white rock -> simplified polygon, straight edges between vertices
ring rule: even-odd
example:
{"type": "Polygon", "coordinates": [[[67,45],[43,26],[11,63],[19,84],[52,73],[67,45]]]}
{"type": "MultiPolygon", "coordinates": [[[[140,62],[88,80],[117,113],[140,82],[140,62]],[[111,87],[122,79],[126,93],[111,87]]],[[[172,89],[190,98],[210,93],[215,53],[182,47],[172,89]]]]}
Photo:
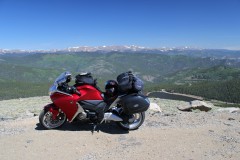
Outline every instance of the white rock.
{"type": "Polygon", "coordinates": [[[200,105],[211,107],[210,105],[203,101],[195,100],[193,101],[190,102],[190,103],[192,107],[193,107],[202,106],[200,105]]]}
{"type": "Polygon", "coordinates": [[[186,105],[177,106],[177,108],[181,111],[191,111],[192,107],[190,104],[184,104],[186,105]]]}
{"type": "Polygon", "coordinates": [[[177,108],[182,111],[190,111],[198,109],[198,110],[203,111],[208,111],[212,109],[212,106],[211,105],[206,103],[207,102],[197,100],[193,100],[195,101],[191,101],[188,105],[180,106],[177,107],[177,108]]]}
{"type": "Polygon", "coordinates": [[[193,109],[198,109],[202,111],[208,111],[212,109],[212,106],[203,101],[195,100],[193,101],[191,101],[190,104],[191,105],[193,109]]]}
{"type": "Polygon", "coordinates": [[[235,107],[230,107],[226,108],[223,108],[216,110],[222,112],[227,112],[232,113],[240,111],[240,109],[235,107]]]}
{"type": "Polygon", "coordinates": [[[161,108],[155,103],[150,103],[149,111],[150,110],[155,112],[159,112],[157,113],[162,112],[161,108]]]}

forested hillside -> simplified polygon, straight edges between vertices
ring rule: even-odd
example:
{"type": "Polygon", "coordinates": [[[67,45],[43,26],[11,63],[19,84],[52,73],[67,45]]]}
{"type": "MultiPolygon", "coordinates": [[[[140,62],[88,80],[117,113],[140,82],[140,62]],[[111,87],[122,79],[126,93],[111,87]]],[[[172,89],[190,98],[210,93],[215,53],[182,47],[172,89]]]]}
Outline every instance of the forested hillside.
{"type": "Polygon", "coordinates": [[[181,93],[195,95],[207,98],[208,99],[212,99],[235,103],[240,103],[240,79],[231,79],[233,80],[221,81],[208,81],[195,83],[191,84],[177,85],[176,84],[166,85],[160,88],[165,88],[167,91],[181,93]]]}
{"type": "Polygon", "coordinates": [[[91,72],[99,78],[103,79],[114,78],[120,73],[126,71],[131,70],[140,76],[146,81],[153,82],[158,82],[165,78],[166,75],[173,74],[180,71],[189,69],[198,68],[207,68],[218,65],[226,65],[228,62],[225,60],[219,60],[208,58],[196,58],[187,56],[177,55],[170,55],[172,56],[158,54],[136,53],[75,53],[73,54],[34,54],[22,56],[18,56],[10,55],[0,56],[1,72],[1,77],[5,79],[10,79],[12,75],[11,73],[15,74],[16,72],[20,74],[25,73],[26,76],[22,75],[17,75],[14,79],[18,79],[19,76],[23,78],[28,76],[26,74],[30,74],[28,77],[31,82],[36,82],[36,77],[35,73],[38,74],[38,78],[51,81],[52,77],[55,77],[56,72],[68,70],[74,73],[85,72],[91,72]]]}
{"type": "Polygon", "coordinates": [[[1,84],[0,99],[6,99],[33,96],[42,95],[47,95],[49,87],[56,77],[63,71],[70,71],[75,75],[81,72],[91,72],[94,78],[97,78],[99,86],[103,89],[104,81],[111,79],[116,79],[117,75],[123,72],[131,70],[132,71],[145,81],[145,91],[158,90],[163,88],[176,91],[177,92],[186,93],[203,96],[207,98],[211,98],[235,102],[239,102],[236,97],[238,90],[235,86],[240,76],[239,62],[235,60],[207,58],[203,58],[181,55],[168,55],[149,53],[120,53],[116,52],[108,53],[85,53],[57,53],[45,53],[18,55],[20,54],[10,54],[0,55],[0,80],[1,84]],[[229,86],[237,89],[226,92],[221,86],[229,86]],[[226,94],[231,92],[233,95],[228,95],[232,98],[227,98],[226,94]],[[222,89],[225,92],[220,92],[214,88],[222,89]],[[218,92],[218,96],[216,96],[216,92],[218,92]]]}

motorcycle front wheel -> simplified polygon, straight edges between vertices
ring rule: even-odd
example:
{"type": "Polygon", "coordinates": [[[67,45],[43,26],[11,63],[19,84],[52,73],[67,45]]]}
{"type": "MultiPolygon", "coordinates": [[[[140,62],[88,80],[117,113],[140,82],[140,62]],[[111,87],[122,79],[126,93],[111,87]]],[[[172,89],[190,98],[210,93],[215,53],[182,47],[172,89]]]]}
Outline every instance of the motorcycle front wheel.
{"type": "Polygon", "coordinates": [[[46,110],[42,110],[39,116],[39,121],[42,126],[47,129],[55,129],[61,127],[66,121],[66,117],[65,113],[61,113],[55,118],[57,119],[53,119],[53,117],[52,112],[46,110]]]}
{"type": "Polygon", "coordinates": [[[133,117],[129,119],[128,122],[120,121],[122,122],[117,122],[118,126],[120,126],[122,129],[127,130],[135,130],[139,128],[143,123],[145,119],[145,112],[140,112],[142,113],[136,113],[131,116],[133,117]]]}

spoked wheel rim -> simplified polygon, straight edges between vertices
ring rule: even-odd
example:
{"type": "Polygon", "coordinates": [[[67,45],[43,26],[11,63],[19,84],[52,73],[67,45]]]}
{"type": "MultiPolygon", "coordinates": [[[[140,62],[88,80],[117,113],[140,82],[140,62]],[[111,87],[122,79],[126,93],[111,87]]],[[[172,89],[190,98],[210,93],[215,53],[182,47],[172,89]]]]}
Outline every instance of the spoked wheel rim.
{"type": "Polygon", "coordinates": [[[143,115],[140,113],[134,113],[132,118],[130,118],[128,122],[121,122],[119,123],[122,127],[127,128],[131,130],[131,129],[135,129],[139,127],[142,123],[142,122],[144,119],[143,115]]]}
{"type": "Polygon", "coordinates": [[[63,125],[66,120],[66,115],[64,113],[60,113],[56,118],[57,119],[53,119],[53,117],[52,112],[48,111],[44,114],[42,121],[42,123],[44,126],[45,127],[49,129],[52,129],[57,128],[63,125]]]}

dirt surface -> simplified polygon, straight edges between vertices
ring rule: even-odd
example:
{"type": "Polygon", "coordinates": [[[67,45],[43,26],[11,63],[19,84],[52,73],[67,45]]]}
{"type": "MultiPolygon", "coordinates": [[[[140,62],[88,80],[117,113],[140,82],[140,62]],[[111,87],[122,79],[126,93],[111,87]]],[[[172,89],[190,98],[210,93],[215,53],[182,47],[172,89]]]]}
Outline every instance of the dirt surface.
{"type": "Polygon", "coordinates": [[[157,103],[162,109],[163,113],[157,113],[150,110],[146,113],[146,118],[144,124],[137,130],[128,132],[121,129],[113,123],[100,125],[99,132],[91,133],[92,125],[82,123],[66,124],[59,130],[44,130],[39,124],[37,115],[41,108],[41,105],[46,104],[50,100],[46,97],[36,97],[27,99],[0,101],[0,111],[1,115],[0,128],[0,160],[19,159],[29,160],[36,159],[58,159],[79,160],[112,159],[127,159],[131,160],[144,159],[189,160],[230,159],[238,160],[240,156],[240,113],[219,112],[217,107],[209,112],[181,112],[176,109],[177,105],[182,105],[187,102],[156,99],[151,99],[151,101],[157,103]]]}

